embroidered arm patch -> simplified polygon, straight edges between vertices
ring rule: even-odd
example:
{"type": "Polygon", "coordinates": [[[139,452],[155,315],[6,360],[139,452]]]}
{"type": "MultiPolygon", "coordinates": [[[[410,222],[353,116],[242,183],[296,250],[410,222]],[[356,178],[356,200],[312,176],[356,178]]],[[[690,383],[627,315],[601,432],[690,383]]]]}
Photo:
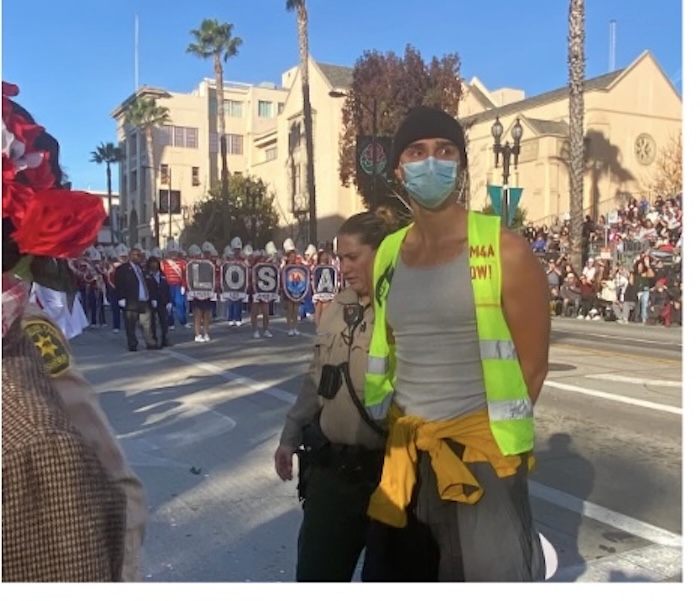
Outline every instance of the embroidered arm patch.
{"type": "Polygon", "coordinates": [[[49,375],[53,377],[59,376],[66,372],[71,366],[71,357],[68,351],[67,344],[63,335],[58,328],[51,323],[41,319],[27,319],[22,322],[23,327],[37,349],[42,360],[49,375]]]}

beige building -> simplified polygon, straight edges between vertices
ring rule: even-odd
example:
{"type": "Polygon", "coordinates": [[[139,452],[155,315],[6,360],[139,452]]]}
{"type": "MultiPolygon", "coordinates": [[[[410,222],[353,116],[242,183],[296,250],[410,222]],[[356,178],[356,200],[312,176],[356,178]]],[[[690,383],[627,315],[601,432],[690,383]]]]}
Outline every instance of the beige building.
{"type": "MultiPolygon", "coordinates": [[[[682,128],[682,102],[679,94],[650,53],[644,52],[626,68],[586,81],[584,101],[585,111],[584,125],[587,147],[584,199],[584,212],[594,215],[602,215],[618,207],[620,201],[630,195],[649,195],[646,185],[653,176],[659,152],[682,128]]],[[[496,168],[491,128],[497,116],[505,130],[501,142],[512,141],[510,130],[518,117],[524,129],[517,170],[511,170],[508,186],[524,188],[520,204],[526,210],[528,220],[547,222],[566,215],[569,211],[567,153],[569,108],[568,86],[527,99],[519,90],[497,90],[491,93],[477,80],[471,81],[462,103],[462,124],[472,124],[468,132],[471,186],[471,206],[479,210],[489,202],[486,190],[487,184],[502,185],[502,167],[496,168]]]]}
{"type": "MultiPolygon", "coordinates": [[[[117,122],[117,135],[125,157],[120,167],[119,177],[121,196],[120,212],[126,223],[124,229],[128,241],[133,237],[146,248],[158,245],[163,246],[170,235],[177,239],[191,213],[192,206],[205,198],[213,182],[217,181],[221,163],[217,133],[216,93],[214,80],[205,79],[190,93],[173,92],[160,88],[144,87],[121,103],[111,114],[117,122]],[[154,136],[155,164],[150,166],[144,138],[133,128],[124,124],[124,111],[137,95],[156,97],[159,105],[169,110],[169,124],[157,129],[154,136]],[[174,198],[179,197],[182,209],[180,214],[159,214],[154,220],[153,203],[160,200],[162,194],[174,198]],[[152,198],[152,177],[156,178],[157,198],[152,198]]],[[[249,173],[255,158],[254,139],[262,133],[276,128],[278,114],[283,110],[289,92],[273,83],[249,84],[225,82],[224,101],[228,157],[228,168],[231,173],[249,173]]]]}
{"type": "MultiPolygon", "coordinates": [[[[600,214],[608,210],[626,193],[645,193],[644,182],[653,173],[657,153],[681,127],[681,98],[650,53],[646,52],[624,69],[585,82],[585,125],[588,147],[585,200],[588,212],[600,214]]],[[[476,78],[464,83],[458,115],[472,127],[468,130],[472,208],[480,209],[487,203],[486,184],[501,184],[501,168],[495,168],[491,127],[497,115],[504,127],[503,143],[510,138],[510,129],[518,117],[524,128],[518,168],[511,171],[509,186],[524,187],[521,204],[527,211],[529,220],[542,221],[568,213],[568,176],[566,156],[568,129],[568,87],[527,98],[522,90],[507,88],[489,90],[476,78]]],[[[214,81],[206,79],[189,95],[156,88],[141,88],[138,95],[154,95],[170,112],[171,124],[162,129],[156,140],[156,169],[149,168],[143,140],[123,124],[123,113],[133,96],[121,104],[112,114],[117,121],[118,136],[126,157],[120,173],[122,215],[139,223],[130,226],[144,246],[151,246],[154,226],[148,179],[156,174],[159,192],[180,191],[183,213],[172,217],[172,229],[167,215],[159,215],[159,244],[163,244],[170,230],[177,239],[193,203],[203,199],[220,172],[216,132],[216,106],[214,81]]],[[[261,177],[275,195],[282,228],[277,243],[289,235],[304,245],[308,215],[301,83],[297,66],[283,73],[280,85],[225,83],[225,103],[230,171],[261,177]]],[[[352,82],[352,68],[318,63],[310,59],[310,90],[313,115],[318,232],[320,241],[333,239],[342,220],[364,208],[356,189],[341,186],[338,173],[343,99],[328,96],[332,90],[348,90],[352,82]]]]}

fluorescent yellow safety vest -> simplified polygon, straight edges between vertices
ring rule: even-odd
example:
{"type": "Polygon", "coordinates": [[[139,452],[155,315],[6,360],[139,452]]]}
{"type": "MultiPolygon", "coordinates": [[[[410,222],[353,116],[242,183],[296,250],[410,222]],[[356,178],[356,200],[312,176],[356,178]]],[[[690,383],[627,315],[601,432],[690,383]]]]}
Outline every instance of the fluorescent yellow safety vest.
{"type": "MultiPolygon", "coordinates": [[[[470,211],[468,215],[467,239],[472,286],[474,294],[479,344],[491,431],[503,455],[514,455],[532,450],[534,443],[534,425],[532,405],[513,341],[502,310],[501,291],[502,278],[500,255],[501,218],[470,211]]],[[[390,235],[383,241],[376,254],[373,279],[375,324],[369,350],[368,367],[365,379],[364,402],[368,412],[375,420],[386,418],[394,393],[396,359],[394,346],[387,338],[386,304],[395,267],[403,241],[411,225],[390,235]]]]}

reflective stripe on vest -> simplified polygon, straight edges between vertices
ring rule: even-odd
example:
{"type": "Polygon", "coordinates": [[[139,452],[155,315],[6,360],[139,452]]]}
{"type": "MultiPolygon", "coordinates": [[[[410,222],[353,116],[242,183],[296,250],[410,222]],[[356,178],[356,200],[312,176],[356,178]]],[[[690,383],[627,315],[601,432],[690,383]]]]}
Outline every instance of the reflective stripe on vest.
{"type": "MultiPolygon", "coordinates": [[[[487,404],[492,433],[502,453],[506,455],[517,454],[531,450],[534,445],[534,426],[532,405],[522,373],[513,341],[502,311],[501,298],[500,217],[469,212],[467,238],[469,250],[471,279],[474,295],[479,345],[487,404]]],[[[375,259],[373,279],[375,323],[369,351],[368,367],[365,379],[365,404],[369,414],[375,419],[382,419],[386,416],[393,397],[395,380],[395,358],[393,345],[389,344],[387,336],[386,305],[392,278],[402,243],[411,225],[387,237],[379,248],[375,259]]]]}

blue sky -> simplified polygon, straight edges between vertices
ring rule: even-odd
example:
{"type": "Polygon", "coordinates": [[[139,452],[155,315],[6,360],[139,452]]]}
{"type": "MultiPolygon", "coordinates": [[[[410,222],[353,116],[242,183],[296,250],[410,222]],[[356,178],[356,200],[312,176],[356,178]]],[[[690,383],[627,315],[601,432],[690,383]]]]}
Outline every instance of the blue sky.
{"type": "MultiPolygon", "coordinates": [[[[20,102],[62,143],[62,162],[76,188],[105,189],[104,169],[89,162],[90,152],[102,141],[116,141],[116,130],[109,113],[134,90],[134,17],[138,13],[140,26],[140,83],[186,92],[192,90],[201,78],[212,75],[211,63],[185,54],[192,29],[198,27],[204,17],[234,23],[235,33],[243,39],[240,54],[225,65],[225,79],[255,83],[266,81],[279,82],[282,72],[298,62],[295,17],[284,10],[285,0],[124,0],[115,3],[91,0],[2,0],[2,78],[21,86],[20,102]],[[33,29],[29,38],[26,24],[31,22],[33,29]]],[[[568,0],[353,0],[308,0],[310,52],[320,62],[352,66],[365,49],[402,53],[407,42],[417,47],[425,59],[455,51],[461,56],[463,77],[478,76],[489,89],[504,86],[523,88],[529,96],[567,84],[566,49],[568,0]]],[[[681,0],[587,0],[587,77],[608,72],[610,19],[617,21],[616,68],[627,65],[647,48],[682,92],[681,0]]]]}

